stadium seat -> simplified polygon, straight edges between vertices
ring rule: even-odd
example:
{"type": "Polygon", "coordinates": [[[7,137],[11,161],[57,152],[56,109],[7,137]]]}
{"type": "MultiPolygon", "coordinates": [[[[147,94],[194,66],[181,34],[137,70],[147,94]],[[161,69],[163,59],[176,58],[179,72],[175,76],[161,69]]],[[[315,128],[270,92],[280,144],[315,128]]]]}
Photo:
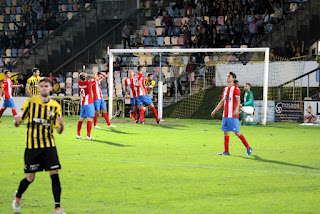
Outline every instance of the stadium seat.
{"type": "Polygon", "coordinates": [[[107,88],[107,83],[106,82],[102,82],[101,84],[101,88],[107,88]]]}
{"type": "Polygon", "coordinates": [[[157,38],[155,37],[151,37],[151,45],[153,46],[157,46],[157,38]]]}
{"type": "Polygon", "coordinates": [[[252,20],[253,16],[252,15],[248,15],[247,17],[247,21],[251,22],[250,21],[252,20]]]}
{"type": "Polygon", "coordinates": [[[151,41],[150,37],[145,37],[144,41],[144,45],[147,46],[149,46],[151,41]]]}
{"type": "Polygon", "coordinates": [[[64,83],[59,83],[60,87],[60,88],[64,89],[66,86],[66,84],[64,83]]]}
{"type": "Polygon", "coordinates": [[[11,6],[12,4],[12,0],[7,0],[6,3],[7,1],[7,6],[11,6]]]}
{"type": "Polygon", "coordinates": [[[22,7],[21,6],[17,6],[16,8],[16,12],[17,14],[21,14],[22,12],[22,7]]]}
{"type": "Polygon", "coordinates": [[[62,12],[67,12],[68,9],[66,4],[63,4],[61,7],[62,12]]]}
{"type": "Polygon", "coordinates": [[[215,16],[211,16],[210,18],[210,22],[211,21],[214,23],[216,23],[217,19],[217,17],[215,16]]]}
{"type": "Polygon", "coordinates": [[[7,14],[11,14],[11,10],[10,7],[6,7],[5,10],[6,15],[7,14]]]}
{"type": "Polygon", "coordinates": [[[42,39],[43,38],[42,31],[43,30],[38,30],[37,33],[39,39],[42,39]]]}
{"type": "Polygon", "coordinates": [[[79,82],[79,78],[77,77],[78,78],[74,78],[72,79],[73,83],[78,83],[79,82]]]}
{"type": "Polygon", "coordinates": [[[269,23],[270,24],[267,24],[265,28],[266,32],[270,32],[273,28],[273,25],[269,23]]]}
{"type": "Polygon", "coordinates": [[[22,56],[23,54],[23,49],[18,49],[18,56],[22,56]]]}
{"type": "Polygon", "coordinates": [[[21,20],[21,16],[22,15],[19,14],[15,15],[15,18],[16,22],[20,22],[21,20]]]}
{"type": "Polygon", "coordinates": [[[171,38],[171,44],[174,45],[178,45],[178,37],[174,36],[172,37],[171,38]]]}
{"type": "Polygon", "coordinates": [[[73,4],[68,4],[67,8],[68,12],[72,12],[73,10],[73,4]]]}
{"type": "Polygon", "coordinates": [[[108,90],[104,88],[103,87],[102,92],[103,96],[107,97],[108,95],[108,90]]]}
{"type": "Polygon", "coordinates": [[[225,48],[231,48],[231,45],[226,45],[225,48]]]}
{"type": "Polygon", "coordinates": [[[90,3],[86,3],[85,6],[86,10],[89,11],[90,11],[90,3]]]}
{"type": "Polygon", "coordinates": [[[240,48],[248,48],[248,45],[241,45],[240,48]]]}
{"type": "Polygon", "coordinates": [[[12,14],[10,16],[10,21],[14,21],[15,23],[16,19],[15,17],[17,16],[13,14],[12,14]]]}
{"type": "Polygon", "coordinates": [[[12,5],[15,6],[17,5],[17,0],[12,0],[12,5]]]}
{"type": "Polygon", "coordinates": [[[0,29],[1,31],[5,29],[4,28],[3,23],[0,23],[0,29]]]}
{"type": "Polygon", "coordinates": [[[12,50],[12,54],[11,52],[12,56],[18,56],[18,50],[14,48],[12,50]]]}
{"type": "Polygon", "coordinates": [[[170,37],[165,37],[164,40],[165,45],[170,45],[170,37]]]}
{"type": "Polygon", "coordinates": [[[173,10],[171,8],[166,11],[168,11],[168,15],[173,16],[173,10]]]}
{"type": "Polygon", "coordinates": [[[163,28],[161,27],[157,28],[156,27],[156,32],[157,36],[162,36],[163,32],[163,28]]]}
{"type": "Polygon", "coordinates": [[[11,14],[16,14],[16,7],[11,7],[11,14]]]}
{"type": "MultiPolygon", "coordinates": [[[[68,76],[67,74],[66,83],[72,83],[72,80],[71,75],[69,78],[68,76]]],[[[69,73],[69,72],[68,71],[68,73],[69,73]]],[[[71,72],[70,71],[70,73],[71,73],[71,72]]]]}
{"type": "Polygon", "coordinates": [[[175,26],[181,26],[181,20],[183,19],[179,18],[175,18],[174,21],[175,26]]]}
{"type": "Polygon", "coordinates": [[[114,72],[114,78],[120,78],[120,72],[116,72],[118,71],[114,72]]]}
{"type": "Polygon", "coordinates": [[[150,27],[145,27],[143,30],[143,35],[145,36],[149,36],[150,29],[148,28],[150,27]]]}
{"type": "Polygon", "coordinates": [[[62,5],[58,5],[58,11],[61,12],[62,12],[62,5]]]}
{"type": "Polygon", "coordinates": [[[155,36],[156,34],[156,29],[153,27],[151,27],[149,33],[151,36],[155,36]]]}
{"type": "MultiPolygon", "coordinates": [[[[73,78],[79,78],[79,73],[77,72],[73,72],[72,75],[73,78]]],[[[71,72],[70,71],[70,73],[71,73],[71,72]]]]}
{"type": "Polygon", "coordinates": [[[2,15],[0,15],[0,22],[4,22],[4,16],[2,15]]]}
{"type": "Polygon", "coordinates": [[[145,65],[146,63],[146,58],[144,57],[139,57],[139,65],[145,65]]]}
{"type": "Polygon", "coordinates": [[[73,90],[75,88],[78,88],[78,83],[73,83],[72,86],[73,90]]]}
{"type": "Polygon", "coordinates": [[[67,18],[68,20],[72,19],[73,15],[73,13],[72,12],[68,12],[67,14],[67,18]]]}
{"type": "Polygon", "coordinates": [[[59,93],[58,96],[60,97],[64,97],[66,95],[63,93],[59,93]]]}
{"type": "Polygon", "coordinates": [[[64,20],[68,19],[67,18],[67,13],[66,12],[62,12],[61,14],[60,12],[60,17],[64,20]]]}
{"type": "Polygon", "coordinates": [[[66,91],[66,96],[71,96],[72,92],[72,89],[71,88],[67,88],[66,91]]]}
{"type": "Polygon", "coordinates": [[[181,32],[181,28],[180,27],[176,27],[174,31],[174,35],[176,36],[180,36],[181,32]]]}
{"type": "Polygon", "coordinates": [[[6,56],[11,56],[11,49],[6,49],[6,56]]]}
{"type": "Polygon", "coordinates": [[[155,21],[155,25],[158,27],[162,25],[161,23],[161,19],[159,18],[158,17],[155,21]]]}
{"type": "Polygon", "coordinates": [[[191,35],[195,35],[196,33],[196,29],[198,29],[194,26],[190,28],[191,32],[191,35]]]}
{"type": "Polygon", "coordinates": [[[73,7],[73,11],[78,11],[79,9],[79,8],[78,4],[74,4],[73,7]]]}

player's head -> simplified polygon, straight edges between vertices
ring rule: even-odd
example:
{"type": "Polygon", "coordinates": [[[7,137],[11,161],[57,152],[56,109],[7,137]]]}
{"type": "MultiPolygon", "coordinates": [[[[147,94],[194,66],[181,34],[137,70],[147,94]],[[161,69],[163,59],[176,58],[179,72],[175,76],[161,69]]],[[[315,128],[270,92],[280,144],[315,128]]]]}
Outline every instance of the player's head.
{"type": "Polygon", "coordinates": [[[51,91],[52,91],[52,83],[50,79],[48,78],[43,78],[39,80],[39,88],[40,96],[44,97],[48,97],[49,96],[51,91]]]}
{"type": "Polygon", "coordinates": [[[131,68],[128,72],[128,77],[132,78],[134,76],[134,72],[131,68]]]}
{"type": "Polygon", "coordinates": [[[139,65],[137,68],[138,72],[142,73],[143,69],[143,66],[139,65]]]}
{"type": "Polygon", "coordinates": [[[250,83],[246,83],[244,86],[244,90],[247,91],[249,91],[251,88],[251,84],[250,83]]]}
{"type": "Polygon", "coordinates": [[[4,73],[7,78],[10,78],[11,77],[11,73],[10,70],[5,70],[4,73]]]}
{"type": "Polygon", "coordinates": [[[86,80],[86,76],[85,73],[80,73],[79,76],[80,80],[85,81],[86,80]]]}
{"type": "Polygon", "coordinates": [[[38,77],[40,74],[40,70],[39,69],[35,67],[35,68],[32,69],[33,76],[38,77]]]}
{"type": "Polygon", "coordinates": [[[154,76],[154,75],[150,73],[149,75],[148,73],[148,78],[149,80],[153,80],[154,76]]]}
{"type": "Polygon", "coordinates": [[[233,82],[238,88],[239,86],[239,81],[238,80],[234,80],[233,82]]]}
{"type": "Polygon", "coordinates": [[[232,73],[234,72],[230,72],[227,74],[227,78],[226,76],[227,83],[233,83],[236,78],[236,74],[232,73]]]}
{"type": "Polygon", "coordinates": [[[102,76],[102,73],[99,71],[98,70],[97,74],[99,77],[102,76]]]}

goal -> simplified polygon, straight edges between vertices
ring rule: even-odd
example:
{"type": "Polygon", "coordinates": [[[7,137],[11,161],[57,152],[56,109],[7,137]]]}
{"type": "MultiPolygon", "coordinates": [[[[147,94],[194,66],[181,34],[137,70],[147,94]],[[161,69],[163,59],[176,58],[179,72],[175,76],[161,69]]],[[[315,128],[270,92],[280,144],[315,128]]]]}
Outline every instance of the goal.
{"type": "MultiPolygon", "coordinates": [[[[163,118],[163,108],[173,103],[177,103],[178,107],[172,113],[172,117],[190,117],[201,104],[205,103],[204,96],[206,90],[210,88],[223,88],[226,84],[226,74],[231,71],[236,74],[241,87],[246,83],[250,83],[252,87],[260,89],[259,93],[255,95],[255,100],[261,100],[261,120],[263,125],[267,123],[269,72],[269,48],[249,48],[195,49],[171,48],[173,49],[149,48],[143,48],[139,49],[108,49],[109,61],[109,73],[108,86],[109,96],[108,107],[109,115],[113,115],[113,96],[124,96],[114,92],[124,88],[121,84],[126,75],[127,70],[132,69],[137,72],[136,67],[140,65],[144,66],[145,74],[153,73],[158,86],[154,90],[154,100],[156,100],[159,118],[163,118]],[[113,63],[117,57],[121,65],[121,69],[117,68],[115,73],[113,63]]],[[[272,98],[269,92],[269,99],[272,98]]],[[[218,93],[221,94],[222,90],[218,93]]]]}

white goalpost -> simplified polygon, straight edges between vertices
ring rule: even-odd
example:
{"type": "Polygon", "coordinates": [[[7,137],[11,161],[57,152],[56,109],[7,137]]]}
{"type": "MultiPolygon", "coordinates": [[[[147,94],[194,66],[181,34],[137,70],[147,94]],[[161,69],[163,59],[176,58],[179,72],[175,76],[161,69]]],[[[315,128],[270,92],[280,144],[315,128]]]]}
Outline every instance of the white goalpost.
{"type": "MultiPolygon", "coordinates": [[[[211,48],[191,49],[180,49],[108,49],[109,61],[109,77],[113,77],[114,73],[114,66],[113,68],[114,57],[121,54],[158,54],[160,58],[160,72],[158,84],[158,114],[161,119],[163,115],[163,80],[161,76],[162,69],[161,68],[162,64],[161,62],[161,58],[163,54],[193,54],[204,53],[208,54],[223,53],[236,53],[240,54],[245,53],[264,53],[264,59],[261,59],[263,63],[263,82],[261,85],[261,87],[263,83],[263,112],[262,124],[266,125],[267,120],[268,98],[268,87],[269,65],[269,48],[223,48],[215,49],[211,48]]],[[[113,113],[113,101],[114,85],[113,78],[108,78],[109,101],[108,102],[108,112],[111,120],[113,113]]],[[[235,74],[238,75],[238,73],[235,74]]],[[[211,107],[214,108],[214,106],[211,107]]]]}

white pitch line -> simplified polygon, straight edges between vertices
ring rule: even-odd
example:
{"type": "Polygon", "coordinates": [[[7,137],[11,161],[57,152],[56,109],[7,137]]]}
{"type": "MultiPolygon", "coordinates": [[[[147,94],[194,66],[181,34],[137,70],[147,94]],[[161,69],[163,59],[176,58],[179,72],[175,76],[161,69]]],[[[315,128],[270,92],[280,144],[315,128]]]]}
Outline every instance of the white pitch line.
{"type": "MultiPolygon", "coordinates": [[[[145,162],[135,161],[116,160],[104,159],[87,158],[75,157],[71,157],[61,156],[58,158],[63,159],[78,160],[99,161],[123,163],[138,164],[157,165],[164,166],[183,167],[194,168],[213,169],[224,170],[239,171],[252,172],[271,173],[290,174],[308,176],[312,175],[316,176],[320,176],[320,173],[307,173],[289,172],[281,171],[277,172],[277,171],[256,170],[245,169],[233,168],[228,168],[211,166],[197,165],[182,164],[164,163],[145,162]]],[[[12,153],[0,152],[0,154],[15,155],[23,156],[22,155],[24,154],[18,153],[12,153]]]]}

